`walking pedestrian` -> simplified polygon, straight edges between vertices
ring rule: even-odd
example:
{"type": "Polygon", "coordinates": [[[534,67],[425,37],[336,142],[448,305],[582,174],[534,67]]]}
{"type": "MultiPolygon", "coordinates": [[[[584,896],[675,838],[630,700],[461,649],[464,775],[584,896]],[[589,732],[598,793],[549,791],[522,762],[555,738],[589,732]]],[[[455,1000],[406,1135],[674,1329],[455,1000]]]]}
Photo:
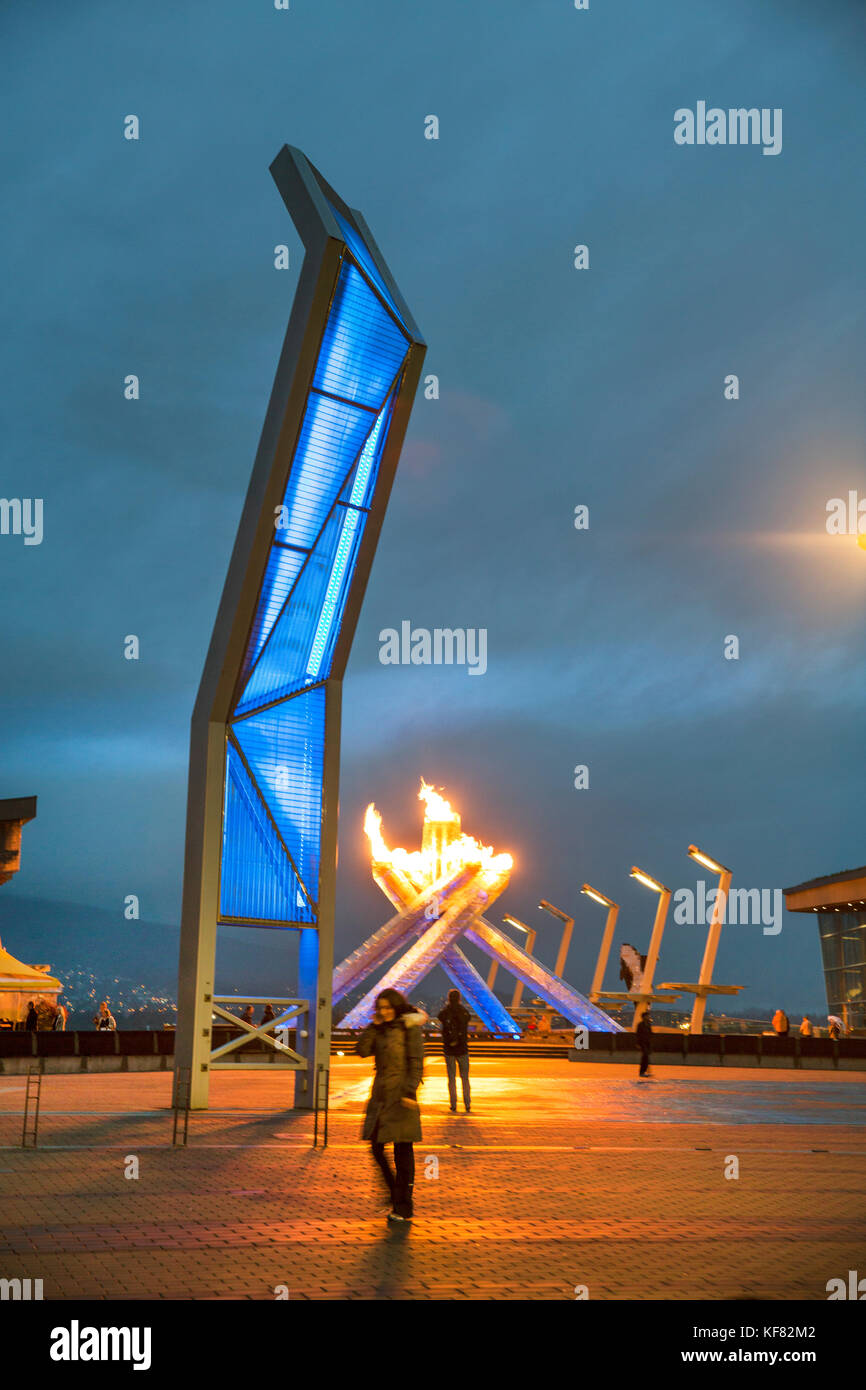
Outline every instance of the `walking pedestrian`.
{"type": "Polygon", "coordinates": [[[644,1078],[649,1075],[650,1055],[653,1031],[648,1008],[635,1028],[636,1039],[641,1053],[641,1057],[639,1069],[639,1077],[644,1078]]]}
{"type": "Polygon", "coordinates": [[[28,1004],[28,1012],[26,1018],[25,1027],[26,1031],[36,1031],[38,1027],[38,1016],[34,1001],[30,1000],[28,1004]]]}
{"type": "Polygon", "coordinates": [[[438,1015],[442,1030],[443,1048],[447,1072],[450,1109],[451,1113],[457,1113],[456,1072],[459,1068],[463,1102],[466,1113],[471,1113],[471,1097],[469,1077],[468,1032],[470,1013],[462,1004],[460,992],[456,988],[449,991],[446,1004],[438,1015]]]}
{"type": "Polygon", "coordinates": [[[251,1025],[254,1025],[254,1012],[252,1004],[248,1004],[244,1009],[240,1015],[241,1021],[251,1025]]]}
{"type": "Polygon", "coordinates": [[[421,1027],[428,1017],[424,1012],[414,1012],[399,991],[387,988],[377,996],[374,1020],[361,1034],[354,1051],[362,1057],[374,1056],[375,1077],[365,1116],[362,1137],[371,1143],[372,1156],[381,1171],[390,1199],[389,1221],[412,1221],[415,1162],[413,1145],[422,1139],[419,1105],[415,1096],[423,1074],[423,1041],[421,1027]],[[394,1170],[384,1150],[387,1143],[393,1143],[394,1170]]]}
{"type": "Polygon", "coordinates": [[[271,1003],[270,1002],[265,1005],[262,1013],[261,1024],[263,1025],[275,1019],[276,1014],[271,1003]]]}
{"type": "Polygon", "coordinates": [[[55,1031],[66,1031],[69,1013],[65,1003],[58,998],[57,1003],[57,1010],[54,1021],[53,1027],[55,1031]]]}

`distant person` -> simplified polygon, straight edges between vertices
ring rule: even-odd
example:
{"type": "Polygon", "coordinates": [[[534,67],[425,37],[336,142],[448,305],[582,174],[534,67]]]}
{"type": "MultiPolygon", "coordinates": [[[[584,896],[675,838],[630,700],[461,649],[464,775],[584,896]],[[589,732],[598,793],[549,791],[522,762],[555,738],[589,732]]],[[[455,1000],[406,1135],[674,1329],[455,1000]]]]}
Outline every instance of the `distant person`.
{"type": "Polygon", "coordinates": [[[843,1025],[841,1020],[836,1016],[828,1016],[828,1033],[830,1038],[834,1040],[839,1040],[843,1035],[843,1025]]]}
{"type": "Polygon", "coordinates": [[[459,1068],[463,1102],[466,1113],[471,1113],[471,1097],[469,1075],[468,1032],[470,1013],[462,1003],[460,992],[456,989],[450,989],[446,1004],[438,1015],[442,1030],[443,1048],[447,1072],[450,1109],[451,1113],[457,1113],[456,1073],[459,1068]]]}
{"type": "Polygon", "coordinates": [[[545,1012],[540,1017],[538,1025],[538,1031],[540,1035],[550,1035],[551,1023],[550,1015],[545,1012]]]}
{"type": "Polygon", "coordinates": [[[409,1004],[398,991],[388,988],[377,996],[373,1021],[363,1030],[354,1051],[362,1057],[373,1056],[375,1064],[374,1082],[365,1115],[362,1138],[370,1141],[373,1159],[379,1167],[389,1194],[391,1208],[387,1219],[399,1222],[411,1221],[414,1213],[413,1200],[415,1166],[414,1144],[422,1139],[419,1105],[415,1096],[423,1074],[423,1041],[421,1027],[428,1016],[422,1012],[412,1012],[409,1004]],[[394,1170],[385,1153],[385,1146],[393,1142],[394,1170]]]}
{"type": "Polygon", "coordinates": [[[57,1008],[53,1025],[54,1031],[64,1031],[66,1030],[69,1013],[65,1003],[58,999],[57,1004],[57,1008]]]}
{"type": "Polygon", "coordinates": [[[781,1037],[785,1037],[789,1034],[790,1024],[788,1017],[781,1008],[777,1008],[772,1020],[772,1027],[777,1036],[781,1037]]]}
{"type": "Polygon", "coordinates": [[[653,1031],[648,1008],[640,1020],[635,1030],[635,1034],[641,1055],[639,1070],[639,1078],[646,1078],[649,1074],[651,1045],[653,1031]]]}
{"type": "Polygon", "coordinates": [[[529,1018],[527,1025],[527,1032],[535,1032],[537,1028],[537,1022],[536,1018],[533,1013],[529,1018]]]}
{"type": "Polygon", "coordinates": [[[267,1003],[264,1008],[262,1013],[261,1024],[264,1025],[272,1021],[276,1018],[276,1014],[271,1003],[267,1003]]]}
{"type": "Polygon", "coordinates": [[[93,1021],[95,1028],[99,1031],[115,1031],[117,1026],[116,1021],[109,1009],[107,1001],[103,1000],[99,1006],[99,1012],[94,1016],[93,1021]]]}
{"type": "Polygon", "coordinates": [[[38,1016],[34,1001],[30,1000],[28,1004],[28,1012],[26,1017],[25,1026],[26,1031],[36,1031],[38,1027],[38,1016]]]}
{"type": "Polygon", "coordinates": [[[254,1012],[252,1004],[248,1004],[243,1011],[240,1017],[243,1022],[252,1025],[254,1024],[254,1012]]]}
{"type": "Polygon", "coordinates": [[[37,1026],[40,1031],[53,1031],[57,1014],[57,1010],[54,1004],[49,1001],[41,998],[36,1005],[38,1022],[37,1026]]]}
{"type": "Polygon", "coordinates": [[[813,1028],[808,1016],[804,1016],[799,1027],[799,1033],[801,1037],[811,1037],[813,1034],[813,1028]]]}

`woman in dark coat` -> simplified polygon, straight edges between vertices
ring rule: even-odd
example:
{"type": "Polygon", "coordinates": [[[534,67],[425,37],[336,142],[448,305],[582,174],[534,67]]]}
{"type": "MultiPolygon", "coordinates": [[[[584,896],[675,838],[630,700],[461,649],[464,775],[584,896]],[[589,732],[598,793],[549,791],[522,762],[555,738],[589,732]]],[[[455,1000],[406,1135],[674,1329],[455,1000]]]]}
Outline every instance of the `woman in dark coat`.
{"type": "Polygon", "coordinates": [[[388,1220],[409,1221],[413,1217],[414,1143],[421,1140],[420,1113],[416,1095],[423,1074],[423,1041],[421,1027],[427,1016],[416,1011],[397,990],[387,989],[377,996],[373,1022],[364,1030],[356,1045],[356,1053],[361,1056],[374,1056],[375,1077],[361,1136],[371,1142],[372,1156],[382,1172],[392,1206],[388,1220]],[[386,1143],[394,1143],[394,1171],[385,1152],[386,1143]]]}

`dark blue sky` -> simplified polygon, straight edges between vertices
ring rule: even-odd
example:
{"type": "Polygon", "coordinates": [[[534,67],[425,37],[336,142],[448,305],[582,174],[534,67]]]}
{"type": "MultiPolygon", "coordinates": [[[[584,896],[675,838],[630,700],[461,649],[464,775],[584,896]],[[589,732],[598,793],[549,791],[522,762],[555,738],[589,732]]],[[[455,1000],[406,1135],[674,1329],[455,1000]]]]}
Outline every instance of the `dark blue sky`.
{"type": "MultiPolygon", "coordinates": [[[[859,4],[593,0],[586,14],[559,0],[524,5],[293,0],[286,14],[262,0],[153,0],[145,7],[98,3],[6,7],[1,19],[4,201],[3,496],[44,498],[44,543],[0,536],[3,649],[0,795],[39,795],[19,878],[2,891],[12,950],[15,894],[116,909],[120,934],[124,894],[139,894],[143,918],[176,922],[181,892],[188,723],[297,278],[301,252],[266,167],[284,141],[301,146],[346,200],[363,211],[429,344],[426,370],[440,376],[440,400],[418,397],[345,683],[338,955],[389,915],[369,876],[360,827],[365,802],[376,799],[392,842],[416,845],[418,775],[447,788],[471,833],[516,856],[504,908],[526,918],[542,894],[579,914],[568,977],[587,988],[601,916],[576,890],[586,877],[623,903],[621,936],[646,949],[653,902],[626,874],[635,861],[677,888],[696,882],[684,849],[692,839],[731,865],[740,886],[774,888],[866,861],[862,806],[865,552],[824,532],[826,500],[866,486],[864,462],[864,12],[859,4]],[[416,625],[488,629],[488,673],[380,666],[377,633],[406,619],[416,625]],[[674,110],[697,104],[783,108],[783,152],[674,145],[674,110]],[[291,245],[292,270],[273,270],[273,246],[291,245]],[[141,401],[123,401],[123,376],[141,376],[141,401]],[[121,138],[127,113],[141,117],[140,142],[121,138]],[[574,244],[590,245],[590,270],[573,270],[574,244]],[[122,659],[127,633],[141,637],[141,661],[122,659]],[[575,504],[590,505],[590,531],[573,530],[575,504]],[[590,765],[590,790],[572,789],[576,763],[590,765]],[[725,635],[739,635],[740,661],[722,660],[725,635]],[[724,401],[723,378],[738,373],[741,400],[724,401]],[[440,117],[440,140],[424,140],[426,115],[440,117]]],[[[751,986],[741,1001],[812,1007],[823,998],[815,921],[788,916],[779,937],[733,926],[723,934],[717,979],[751,986]]],[[[695,977],[704,931],[670,927],[658,979],[695,977]]]]}

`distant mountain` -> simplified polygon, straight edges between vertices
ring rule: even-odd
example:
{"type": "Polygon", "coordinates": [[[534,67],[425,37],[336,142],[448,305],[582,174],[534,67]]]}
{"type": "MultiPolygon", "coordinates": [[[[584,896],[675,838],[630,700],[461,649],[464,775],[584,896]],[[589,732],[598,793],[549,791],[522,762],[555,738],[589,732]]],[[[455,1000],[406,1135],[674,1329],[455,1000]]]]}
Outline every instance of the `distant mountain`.
{"type": "MultiPolygon", "coordinates": [[[[64,970],[85,967],[99,977],[123,976],[148,985],[154,992],[176,995],[180,926],[148,921],[126,921],[121,913],[84,905],[22,896],[0,890],[0,937],[5,948],[25,963],[49,964],[54,975],[63,981],[64,970]]],[[[291,994],[296,986],[297,941],[293,933],[222,927],[219,937],[216,990],[228,993],[237,988],[264,995],[271,992],[291,994]]]]}

